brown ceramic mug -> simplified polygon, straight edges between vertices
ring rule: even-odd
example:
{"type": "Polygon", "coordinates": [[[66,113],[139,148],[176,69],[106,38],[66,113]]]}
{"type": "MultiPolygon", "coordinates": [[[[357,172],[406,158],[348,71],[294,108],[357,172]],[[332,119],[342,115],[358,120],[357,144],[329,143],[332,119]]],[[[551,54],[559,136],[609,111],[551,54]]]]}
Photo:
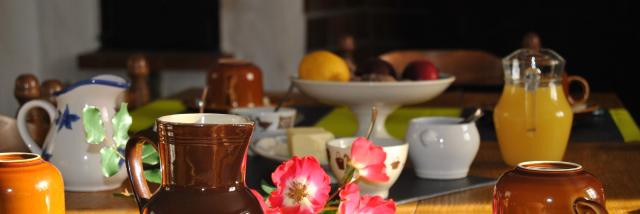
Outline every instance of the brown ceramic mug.
{"type": "Polygon", "coordinates": [[[252,107],[263,106],[263,90],[262,75],[260,69],[251,63],[235,59],[221,59],[218,63],[209,70],[208,74],[207,83],[208,90],[205,100],[205,105],[206,109],[221,110],[227,110],[231,108],[242,107],[252,107]]]}
{"type": "Polygon", "coordinates": [[[248,119],[240,116],[221,114],[177,114],[160,117],[156,122],[157,126],[158,142],[155,142],[144,136],[138,135],[130,139],[125,150],[126,163],[132,188],[141,213],[145,214],[152,213],[160,214],[167,213],[262,213],[259,201],[250,191],[245,182],[246,157],[248,144],[255,124],[248,119]],[[155,146],[160,156],[160,164],[162,176],[161,185],[153,195],[147,185],[143,170],[141,155],[143,143],[149,143],[155,146]]]}
{"type": "Polygon", "coordinates": [[[516,168],[503,174],[499,179],[494,188],[493,213],[574,213],[578,214],[587,213],[601,214],[606,213],[604,189],[600,181],[593,175],[583,170],[582,166],[574,163],[558,161],[531,161],[519,163],[516,168]]]}

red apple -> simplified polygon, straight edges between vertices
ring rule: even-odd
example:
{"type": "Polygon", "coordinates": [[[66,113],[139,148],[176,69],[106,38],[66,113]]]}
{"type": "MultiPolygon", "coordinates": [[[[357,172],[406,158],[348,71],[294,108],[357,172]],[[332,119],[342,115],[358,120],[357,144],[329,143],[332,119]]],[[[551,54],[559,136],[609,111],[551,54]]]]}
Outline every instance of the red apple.
{"type": "Polygon", "coordinates": [[[402,79],[419,80],[434,80],[439,79],[439,72],[434,64],[427,60],[417,60],[410,63],[404,70],[402,74],[402,79]]]}

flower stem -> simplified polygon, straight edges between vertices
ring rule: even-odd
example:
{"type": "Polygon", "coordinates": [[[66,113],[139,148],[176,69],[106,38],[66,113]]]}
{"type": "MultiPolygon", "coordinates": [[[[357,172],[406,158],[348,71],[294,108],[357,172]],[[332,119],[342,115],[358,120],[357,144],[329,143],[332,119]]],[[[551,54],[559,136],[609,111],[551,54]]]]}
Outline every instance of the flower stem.
{"type": "Polygon", "coordinates": [[[374,104],[374,106],[372,106],[371,121],[367,134],[366,138],[369,140],[371,135],[373,132],[374,127],[376,122],[377,114],[377,108],[374,104]]]}

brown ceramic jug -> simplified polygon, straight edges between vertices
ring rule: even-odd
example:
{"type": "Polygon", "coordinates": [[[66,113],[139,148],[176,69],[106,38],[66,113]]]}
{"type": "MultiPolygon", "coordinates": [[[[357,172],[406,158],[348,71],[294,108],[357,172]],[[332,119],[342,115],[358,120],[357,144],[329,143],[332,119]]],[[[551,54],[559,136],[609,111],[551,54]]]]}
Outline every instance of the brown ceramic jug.
{"type": "Polygon", "coordinates": [[[140,135],[129,140],[125,150],[126,162],[132,188],[141,213],[145,214],[182,213],[198,214],[203,213],[232,213],[236,214],[245,213],[262,213],[261,206],[245,183],[245,176],[247,147],[251,137],[254,125],[250,120],[240,116],[221,114],[178,114],[160,117],[156,120],[159,142],[154,142],[148,138],[140,135]],[[155,146],[160,155],[160,164],[162,176],[161,185],[155,193],[151,193],[145,179],[143,171],[143,164],[140,157],[143,143],[149,143],[155,146]]]}
{"type": "Polygon", "coordinates": [[[28,153],[0,153],[0,213],[5,214],[16,214],[20,213],[39,214],[65,214],[64,188],[62,176],[60,172],[51,164],[43,160],[39,155],[28,153]]]}
{"type": "Polygon", "coordinates": [[[499,179],[494,189],[493,209],[493,213],[572,213],[580,214],[587,213],[601,214],[607,212],[605,208],[605,198],[603,186],[599,180],[591,174],[583,170],[581,165],[573,163],[558,161],[531,161],[521,163],[514,169],[503,174],[499,179]]]}
{"type": "Polygon", "coordinates": [[[207,85],[208,91],[205,101],[206,109],[221,110],[226,110],[238,107],[250,107],[263,106],[263,90],[262,75],[260,69],[254,65],[248,62],[235,59],[221,59],[216,65],[212,67],[208,73],[207,85]]]}

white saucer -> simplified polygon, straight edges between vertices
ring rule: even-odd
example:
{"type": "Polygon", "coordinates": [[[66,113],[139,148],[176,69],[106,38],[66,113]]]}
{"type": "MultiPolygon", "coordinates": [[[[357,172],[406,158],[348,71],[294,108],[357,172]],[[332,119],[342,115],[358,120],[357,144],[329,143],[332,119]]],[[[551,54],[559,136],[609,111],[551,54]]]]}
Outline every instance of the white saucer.
{"type": "Polygon", "coordinates": [[[251,145],[251,150],[257,154],[266,158],[271,159],[277,161],[285,161],[290,160],[291,156],[288,149],[287,139],[286,135],[275,135],[273,136],[268,136],[257,138],[251,145]]]}

